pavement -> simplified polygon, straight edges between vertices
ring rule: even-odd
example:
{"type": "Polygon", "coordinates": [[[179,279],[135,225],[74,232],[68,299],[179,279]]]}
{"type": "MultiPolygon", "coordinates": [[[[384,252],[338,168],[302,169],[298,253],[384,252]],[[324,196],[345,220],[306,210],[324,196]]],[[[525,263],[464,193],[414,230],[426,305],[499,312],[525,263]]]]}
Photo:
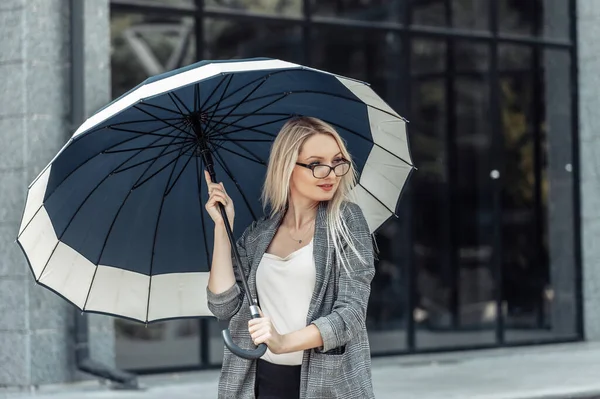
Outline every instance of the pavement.
{"type": "MultiPolygon", "coordinates": [[[[600,343],[573,343],[568,344],[445,353],[387,357],[377,357],[373,359],[373,382],[377,399],[593,399],[600,399],[600,343]]],[[[101,381],[89,381],[67,384],[41,386],[35,389],[0,388],[0,398],[13,399],[37,398],[44,399],[162,399],[166,398],[189,399],[217,399],[217,388],[218,370],[195,372],[143,376],[139,378],[140,390],[116,390],[101,381]]]]}

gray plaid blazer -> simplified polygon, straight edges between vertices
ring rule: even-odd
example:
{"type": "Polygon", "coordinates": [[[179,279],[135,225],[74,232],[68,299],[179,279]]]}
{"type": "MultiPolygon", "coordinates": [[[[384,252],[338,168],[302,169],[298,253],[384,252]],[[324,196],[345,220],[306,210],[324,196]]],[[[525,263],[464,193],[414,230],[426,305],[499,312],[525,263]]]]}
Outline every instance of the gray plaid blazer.
{"type": "MultiPolygon", "coordinates": [[[[373,261],[373,247],[367,223],[360,207],[353,203],[345,202],[342,213],[354,237],[356,246],[367,263],[363,264],[352,251],[348,250],[348,271],[341,270],[340,265],[334,254],[333,245],[327,246],[326,203],[321,203],[317,213],[313,246],[316,269],[316,282],[307,317],[307,326],[311,323],[318,327],[325,345],[321,348],[304,351],[301,375],[301,399],[329,398],[366,399],[374,397],[371,379],[371,363],[370,350],[365,323],[371,281],[375,273],[373,261]]],[[[239,281],[230,289],[217,295],[207,289],[209,308],[219,320],[229,320],[229,327],[233,339],[241,348],[250,349],[255,348],[248,331],[249,311],[247,302],[242,291],[242,285],[239,281]]],[[[280,223],[283,214],[255,222],[247,228],[237,243],[242,263],[241,268],[248,278],[248,283],[254,298],[256,298],[256,270],[280,223]]],[[[254,398],[256,362],[239,358],[225,348],[219,384],[219,399],[239,399],[254,398]]]]}

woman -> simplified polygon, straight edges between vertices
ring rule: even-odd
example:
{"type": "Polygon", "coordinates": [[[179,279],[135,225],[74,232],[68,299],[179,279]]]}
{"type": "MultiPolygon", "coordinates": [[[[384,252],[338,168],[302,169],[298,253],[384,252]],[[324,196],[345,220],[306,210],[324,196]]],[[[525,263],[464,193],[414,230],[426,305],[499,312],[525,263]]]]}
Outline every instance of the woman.
{"type": "Polygon", "coordinates": [[[225,350],[219,386],[219,398],[373,398],[370,352],[365,323],[371,281],[374,275],[373,247],[367,223],[360,208],[346,199],[357,179],[350,155],[338,133],[329,125],[316,118],[302,117],[290,120],[283,126],[272,147],[263,190],[263,204],[271,208],[270,215],[248,227],[237,243],[241,259],[241,269],[248,277],[248,284],[262,311],[261,318],[252,320],[246,306],[240,311],[244,297],[232,267],[231,249],[217,203],[224,204],[231,226],[234,219],[234,206],[222,183],[211,183],[206,173],[210,196],[205,207],[215,223],[213,260],[207,291],[209,309],[221,320],[228,320],[233,340],[244,349],[265,342],[269,348],[262,358],[256,361],[242,359],[225,350]]]}

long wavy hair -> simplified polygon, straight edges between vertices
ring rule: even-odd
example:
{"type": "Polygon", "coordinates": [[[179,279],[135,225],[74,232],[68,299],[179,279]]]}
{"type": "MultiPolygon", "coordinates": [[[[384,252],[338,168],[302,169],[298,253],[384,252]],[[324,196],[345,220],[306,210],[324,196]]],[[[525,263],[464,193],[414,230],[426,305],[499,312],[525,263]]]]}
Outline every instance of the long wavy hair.
{"type": "Polygon", "coordinates": [[[350,169],[348,173],[340,178],[340,183],[332,199],[327,202],[327,226],[328,244],[333,244],[336,254],[345,267],[348,254],[343,249],[345,245],[352,250],[361,261],[365,261],[356,247],[356,242],[342,216],[342,206],[345,201],[355,202],[352,193],[358,177],[351,155],[348,151],[344,141],[335,129],[327,123],[317,118],[311,117],[295,117],[286,122],[273,142],[262,192],[262,202],[265,212],[270,206],[270,216],[272,217],[280,212],[284,213],[288,208],[290,192],[290,179],[303,145],[305,141],[313,135],[322,134],[331,136],[337,143],[343,158],[350,162],[350,169]]]}

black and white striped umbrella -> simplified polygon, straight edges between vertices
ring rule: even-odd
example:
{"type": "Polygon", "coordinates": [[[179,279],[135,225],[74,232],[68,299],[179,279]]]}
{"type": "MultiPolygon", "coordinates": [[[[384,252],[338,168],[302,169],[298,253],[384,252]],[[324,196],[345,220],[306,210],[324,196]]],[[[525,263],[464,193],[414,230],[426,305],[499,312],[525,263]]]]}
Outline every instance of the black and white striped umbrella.
{"type": "Polygon", "coordinates": [[[404,185],[413,168],[406,136],[405,121],[365,83],[277,59],[251,59],[230,61],[205,61],[151,78],[109,104],[83,123],[58,154],[30,185],[17,240],[27,258],[36,281],[67,299],[83,311],[103,313],[145,322],[184,317],[210,316],[205,295],[211,257],[213,226],[204,209],[207,195],[202,173],[206,159],[201,156],[202,149],[210,150],[218,180],[223,181],[236,205],[236,232],[240,233],[253,220],[261,215],[260,192],[272,141],[283,124],[291,117],[301,115],[317,117],[333,125],[345,139],[360,174],[360,183],[353,189],[373,232],[393,214],[404,185]]]}

